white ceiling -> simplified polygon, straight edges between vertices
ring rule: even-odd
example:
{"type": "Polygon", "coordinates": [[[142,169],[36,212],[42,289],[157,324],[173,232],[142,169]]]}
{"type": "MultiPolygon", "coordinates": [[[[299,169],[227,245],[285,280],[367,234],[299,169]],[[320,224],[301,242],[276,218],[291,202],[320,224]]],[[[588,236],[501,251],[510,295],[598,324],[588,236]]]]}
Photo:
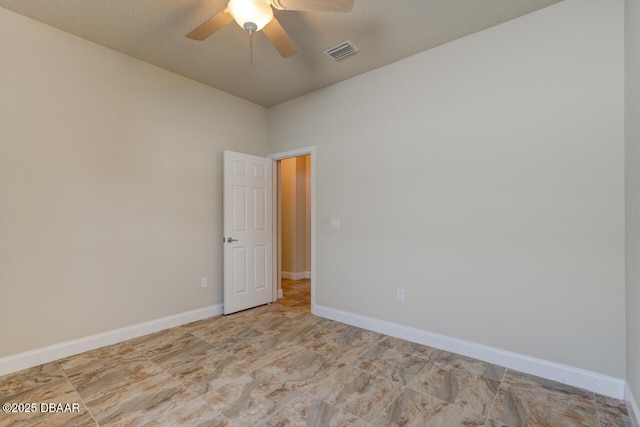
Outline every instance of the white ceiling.
{"type": "Polygon", "coordinates": [[[202,42],[187,39],[184,35],[226,6],[227,0],[0,0],[0,6],[221,90],[267,107],[346,79],[464,36],[499,24],[555,3],[562,0],[356,0],[352,13],[334,13],[274,11],[278,19],[299,48],[299,54],[284,60],[262,34],[256,33],[253,38],[253,65],[251,59],[248,34],[233,22],[202,42]],[[361,49],[359,53],[336,62],[324,55],[323,50],[349,39],[361,49]]]}

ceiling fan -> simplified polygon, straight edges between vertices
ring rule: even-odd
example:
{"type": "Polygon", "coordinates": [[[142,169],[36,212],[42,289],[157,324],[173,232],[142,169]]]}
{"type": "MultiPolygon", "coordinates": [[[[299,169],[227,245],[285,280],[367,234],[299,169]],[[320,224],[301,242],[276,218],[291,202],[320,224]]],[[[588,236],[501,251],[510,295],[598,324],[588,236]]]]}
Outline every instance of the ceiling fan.
{"type": "Polygon", "coordinates": [[[191,31],[185,36],[191,39],[202,41],[234,20],[251,35],[255,32],[262,30],[266,36],[284,59],[296,54],[298,50],[296,46],[274,15],[272,8],[280,10],[305,11],[350,12],[353,8],[354,0],[230,0],[227,7],[191,31]]]}

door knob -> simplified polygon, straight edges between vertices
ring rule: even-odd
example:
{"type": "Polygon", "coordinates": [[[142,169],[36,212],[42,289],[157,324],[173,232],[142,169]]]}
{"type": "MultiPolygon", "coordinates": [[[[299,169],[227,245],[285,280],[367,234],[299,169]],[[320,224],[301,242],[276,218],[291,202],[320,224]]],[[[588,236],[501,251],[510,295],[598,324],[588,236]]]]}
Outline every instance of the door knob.
{"type": "Polygon", "coordinates": [[[239,241],[236,239],[234,239],[230,237],[225,240],[229,243],[236,241],[239,241]]]}

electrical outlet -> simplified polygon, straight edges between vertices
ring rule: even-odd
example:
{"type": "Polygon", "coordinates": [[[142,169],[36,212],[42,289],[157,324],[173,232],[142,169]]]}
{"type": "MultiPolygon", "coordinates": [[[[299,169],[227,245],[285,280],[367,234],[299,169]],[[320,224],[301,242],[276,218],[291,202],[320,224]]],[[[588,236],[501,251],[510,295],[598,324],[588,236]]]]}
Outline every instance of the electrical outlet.
{"type": "Polygon", "coordinates": [[[206,288],[208,286],[207,279],[206,277],[202,277],[201,280],[201,288],[206,288]]]}
{"type": "Polygon", "coordinates": [[[405,293],[404,289],[397,288],[397,300],[400,301],[404,301],[405,299],[405,293]]]}

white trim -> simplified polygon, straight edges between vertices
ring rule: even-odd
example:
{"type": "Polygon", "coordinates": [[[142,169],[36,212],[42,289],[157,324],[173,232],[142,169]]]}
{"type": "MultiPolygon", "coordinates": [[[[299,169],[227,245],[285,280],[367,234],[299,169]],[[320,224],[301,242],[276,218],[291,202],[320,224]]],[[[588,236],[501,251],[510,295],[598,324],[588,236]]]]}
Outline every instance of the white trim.
{"type": "MultiPolygon", "coordinates": [[[[314,315],[313,308],[315,305],[316,292],[315,288],[316,284],[316,250],[315,246],[316,238],[316,203],[315,199],[316,189],[316,179],[315,175],[316,171],[316,146],[311,146],[278,153],[277,153],[266,156],[275,161],[298,156],[310,155],[311,171],[311,272],[310,276],[311,282],[311,300],[312,312],[314,315]]],[[[277,242],[277,231],[274,226],[274,237],[273,242],[277,242]]]]}
{"type": "Polygon", "coordinates": [[[293,280],[310,279],[311,277],[311,272],[307,271],[299,272],[292,272],[282,271],[281,274],[282,278],[285,279],[293,280]]]}
{"type": "Polygon", "coordinates": [[[298,157],[303,156],[308,154],[315,155],[315,146],[310,146],[301,148],[273,154],[268,155],[267,158],[275,160],[281,160],[294,157],[298,157]]]}
{"type": "Polygon", "coordinates": [[[281,211],[280,207],[281,203],[281,165],[279,161],[272,159],[272,250],[272,280],[274,284],[272,301],[274,302],[282,298],[281,279],[281,261],[282,257],[281,240],[281,233],[279,233],[281,226],[281,211]]]}
{"type": "Polygon", "coordinates": [[[634,396],[628,382],[625,383],[624,392],[625,404],[633,425],[637,427],[640,426],[640,410],[637,401],[634,396]]]}
{"type": "Polygon", "coordinates": [[[222,304],[218,304],[181,313],[146,322],[141,323],[93,335],[64,342],[9,356],[0,358],[0,375],[3,375],[57,360],[66,357],[120,342],[137,337],[222,314],[222,304]]]}
{"type": "Polygon", "coordinates": [[[624,398],[624,380],[581,369],[520,354],[484,345],[381,320],[328,307],[313,304],[312,313],[319,316],[417,343],[445,350],[544,378],[584,389],[621,400],[624,398]]]}

